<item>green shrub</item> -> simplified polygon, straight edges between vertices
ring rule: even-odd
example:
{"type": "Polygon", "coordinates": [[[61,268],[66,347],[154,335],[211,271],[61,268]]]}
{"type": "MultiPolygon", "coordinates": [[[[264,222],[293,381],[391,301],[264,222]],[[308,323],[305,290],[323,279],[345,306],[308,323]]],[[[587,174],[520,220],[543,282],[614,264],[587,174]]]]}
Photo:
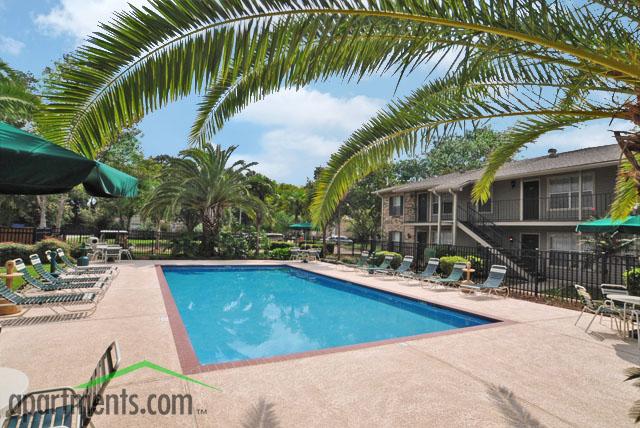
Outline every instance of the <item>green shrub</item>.
{"type": "Polygon", "coordinates": [[[34,253],[34,246],[25,244],[15,243],[0,243],[0,265],[3,267],[8,260],[12,260],[17,258],[21,258],[26,261],[28,261],[29,255],[34,253]]]}
{"type": "Polygon", "coordinates": [[[640,295],[640,267],[637,267],[624,272],[623,275],[624,284],[626,285],[630,294],[635,295],[640,295]]]}
{"type": "Polygon", "coordinates": [[[291,252],[290,248],[286,247],[288,248],[276,248],[272,250],[269,252],[269,256],[271,259],[280,260],[289,260],[291,256],[291,252]]]}
{"type": "Polygon", "coordinates": [[[229,232],[221,232],[219,238],[219,254],[222,258],[231,259],[245,259],[247,258],[249,246],[246,238],[242,236],[237,236],[229,232]]]}
{"type": "Polygon", "coordinates": [[[269,245],[269,249],[272,250],[276,249],[285,248],[289,249],[289,248],[293,247],[293,244],[285,241],[271,241],[269,245]]]}
{"type": "Polygon", "coordinates": [[[198,255],[199,253],[200,246],[198,242],[194,240],[194,236],[187,235],[171,240],[169,247],[173,257],[181,257],[192,258],[198,255]]]}
{"type": "Polygon", "coordinates": [[[49,250],[54,251],[58,248],[62,248],[65,254],[69,254],[71,249],[69,244],[63,241],[56,239],[52,238],[48,238],[40,241],[36,243],[33,247],[32,253],[38,254],[40,258],[43,263],[47,263],[46,255],[45,252],[49,250]]]}
{"type": "Polygon", "coordinates": [[[439,270],[443,276],[448,276],[451,272],[455,263],[464,263],[471,262],[472,268],[478,270],[481,266],[482,261],[478,258],[474,256],[471,256],[467,258],[453,255],[455,256],[446,256],[440,257],[440,261],[439,270]],[[479,263],[479,266],[473,263],[479,263]]]}
{"type": "Polygon", "coordinates": [[[374,255],[373,262],[376,266],[381,264],[385,257],[386,256],[393,256],[393,259],[391,263],[391,268],[396,269],[401,263],[403,258],[401,254],[395,252],[385,251],[377,251],[374,255]]]}

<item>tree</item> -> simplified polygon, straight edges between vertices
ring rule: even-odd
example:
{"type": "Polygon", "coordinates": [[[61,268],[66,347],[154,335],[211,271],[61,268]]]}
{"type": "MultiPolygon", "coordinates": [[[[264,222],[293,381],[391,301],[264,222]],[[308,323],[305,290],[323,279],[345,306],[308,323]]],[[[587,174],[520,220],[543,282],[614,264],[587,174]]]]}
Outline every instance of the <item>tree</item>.
{"type": "Polygon", "coordinates": [[[27,122],[31,121],[32,116],[39,104],[39,97],[35,95],[33,86],[35,82],[33,76],[13,69],[6,63],[0,59],[0,120],[4,121],[18,127],[23,127],[27,122]]]}
{"type": "MultiPolygon", "coordinates": [[[[374,2],[355,0],[292,0],[183,2],[155,0],[151,7],[123,12],[101,27],[76,54],[49,97],[46,116],[51,138],[89,154],[149,112],[195,91],[205,92],[190,136],[194,142],[206,142],[233,115],[248,104],[281,88],[296,87],[333,76],[349,80],[372,74],[393,73],[399,78],[425,69],[421,65],[438,63],[447,55],[455,59],[446,74],[428,81],[406,98],[394,102],[351,135],[330,161],[318,183],[312,211],[316,224],[326,222],[352,185],[390,160],[394,153],[411,152],[419,143],[427,147],[435,136],[455,133],[470,123],[497,118],[521,118],[505,135],[505,142],[489,158],[483,178],[474,186],[473,197],[481,202],[488,199],[491,184],[499,167],[523,146],[547,132],[598,119],[620,119],[640,124],[640,103],[637,98],[640,79],[640,6],[631,0],[564,3],[522,0],[405,0],[374,2]]],[[[628,162],[620,168],[616,199],[611,213],[616,217],[625,216],[639,199],[640,167],[635,154],[640,148],[640,134],[618,135],[628,162]]]]}
{"type": "Polygon", "coordinates": [[[255,254],[257,258],[260,253],[260,241],[261,227],[265,219],[269,214],[268,208],[266,201],[268,197],[274,194],[274,188],[275,182],[267,177],[261,174],[251,172],[248,174],[248,182],[249,192],[260,202],[258,209],[255,209],[255,225],[256,227],[255,254]]]}
{"type": "Polygon", "coordinates": [[[173,217],[183,209],[188,209],[197,212],[203,225],[203,238],[202,247],[203,255],[208,256],[214,255],[217,251],[219,235],[225,210],[230,207],[237,207],[249,212],[253,211],[257,205],[256,199],[249,192],[249,185],[246,174],[255,163],[247,163],[241,160],[231,163],[230,158],[237,146],[224,150],[219,146],[206,145],[201,148],[182,150],[178,158],[170,159],[167,166],[162,169],[161,182],[148,197],[142,211],[147,215],[154,213],[163,217],[173,217]]]}

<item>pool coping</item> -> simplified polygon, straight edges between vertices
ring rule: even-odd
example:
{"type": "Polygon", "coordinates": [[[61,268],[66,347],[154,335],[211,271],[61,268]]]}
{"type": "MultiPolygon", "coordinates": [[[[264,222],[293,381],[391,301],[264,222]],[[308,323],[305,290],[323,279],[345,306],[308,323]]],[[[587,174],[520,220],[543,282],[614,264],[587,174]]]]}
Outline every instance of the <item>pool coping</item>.
{"type": "Polygon", "coordinates": [[[156,264],[155,268],[180,364],[183,374],[189,375],[238,367],[250,366],[291,360],[315,356],[349,351],[391,344],[462,333],[516,324],[517,322],[449,305],[445,305],[399,292],[385,289],[305,269],[284,262],[283,264],[247,264],[237,265],[229,264],[221,265],[199,264],[180,265],[168,264],[156,264]],[[199,268],[210,267],[245,267],[249,266],[262,267],[289,267],[369,289],[394,295],[414,301],[426,303],[441,308],[450,309],[493,321],[489,323],[476,326],[465,327],[448,330],[401,337],[301,352],[271,357],[221,363],[201,364],[198,359],[162,269],[163,266],[172,267],[195,267],[199,268]]]}

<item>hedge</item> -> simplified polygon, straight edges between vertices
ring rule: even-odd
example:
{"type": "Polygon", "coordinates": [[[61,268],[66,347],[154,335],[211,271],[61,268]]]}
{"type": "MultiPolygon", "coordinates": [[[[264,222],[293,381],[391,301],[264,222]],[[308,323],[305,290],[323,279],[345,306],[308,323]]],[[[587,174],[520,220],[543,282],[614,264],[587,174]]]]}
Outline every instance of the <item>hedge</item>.
{"type": "Polygon", "coordinates": [[[282,260],[289,260],[291,256],[291,252],[290,248],[286,247],[288,248],[276,248],[272,250],[269,252],[269,256],[271,259],[282,260]]]}
{"type": "Polygon", "coordinates": [[[285,241],[270,241],[269,245],[269,249],[271,250],[285,248],[289,249],[289,248],[293,247],[293,244],[285,241]]]}
{"type": "Polygon", "coordinates": [[[0,265],[4,266],[6,261],[21,258],[28,264],[29,258],[30,255],[35,253],[39,255],[43,263],[47,263],[45,252],[48,250],[54,250],[61,247],[66,254],[71,254],[71,248],[69,244],[63,241],[51,238],[37,242],[37,243],[33,245],[16,243],[0,243],[0,265]]]}

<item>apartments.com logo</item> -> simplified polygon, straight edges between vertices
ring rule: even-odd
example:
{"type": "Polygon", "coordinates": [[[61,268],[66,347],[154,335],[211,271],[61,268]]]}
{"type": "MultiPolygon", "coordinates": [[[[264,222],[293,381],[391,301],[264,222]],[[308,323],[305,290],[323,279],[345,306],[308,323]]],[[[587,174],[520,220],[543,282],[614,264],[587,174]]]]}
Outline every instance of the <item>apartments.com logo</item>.
{"type": "MultiPolygon", "coordinates": [[[[66,388],[34,395],[11,395],[9,403],[9,407],[13,409],[20,409],[21,413],[43,412],[49,409],[65,408],[80,403],[84,406],[91,405],[87,400],[93,400],[92,394],[99,390],[103,384],[119,377],[125,376],[139,369],[146,368],[216,391],[221,391],[219,388],[199,381],[155,364],[146,360],[137,363],[116,371],[112,375],[94,379],[93,381],[81,384],[71,388],[66,388]]],[[[99,398],[93,415],[136,415],[140,414],[161,415],[181,415],[206,414],[206,409],[194,409],[192,394],[180,394],[152,393],[143,398],[138,394],[129,392],[126,388],[122,388],[118,394],[104,392],[99,398]]]]}

